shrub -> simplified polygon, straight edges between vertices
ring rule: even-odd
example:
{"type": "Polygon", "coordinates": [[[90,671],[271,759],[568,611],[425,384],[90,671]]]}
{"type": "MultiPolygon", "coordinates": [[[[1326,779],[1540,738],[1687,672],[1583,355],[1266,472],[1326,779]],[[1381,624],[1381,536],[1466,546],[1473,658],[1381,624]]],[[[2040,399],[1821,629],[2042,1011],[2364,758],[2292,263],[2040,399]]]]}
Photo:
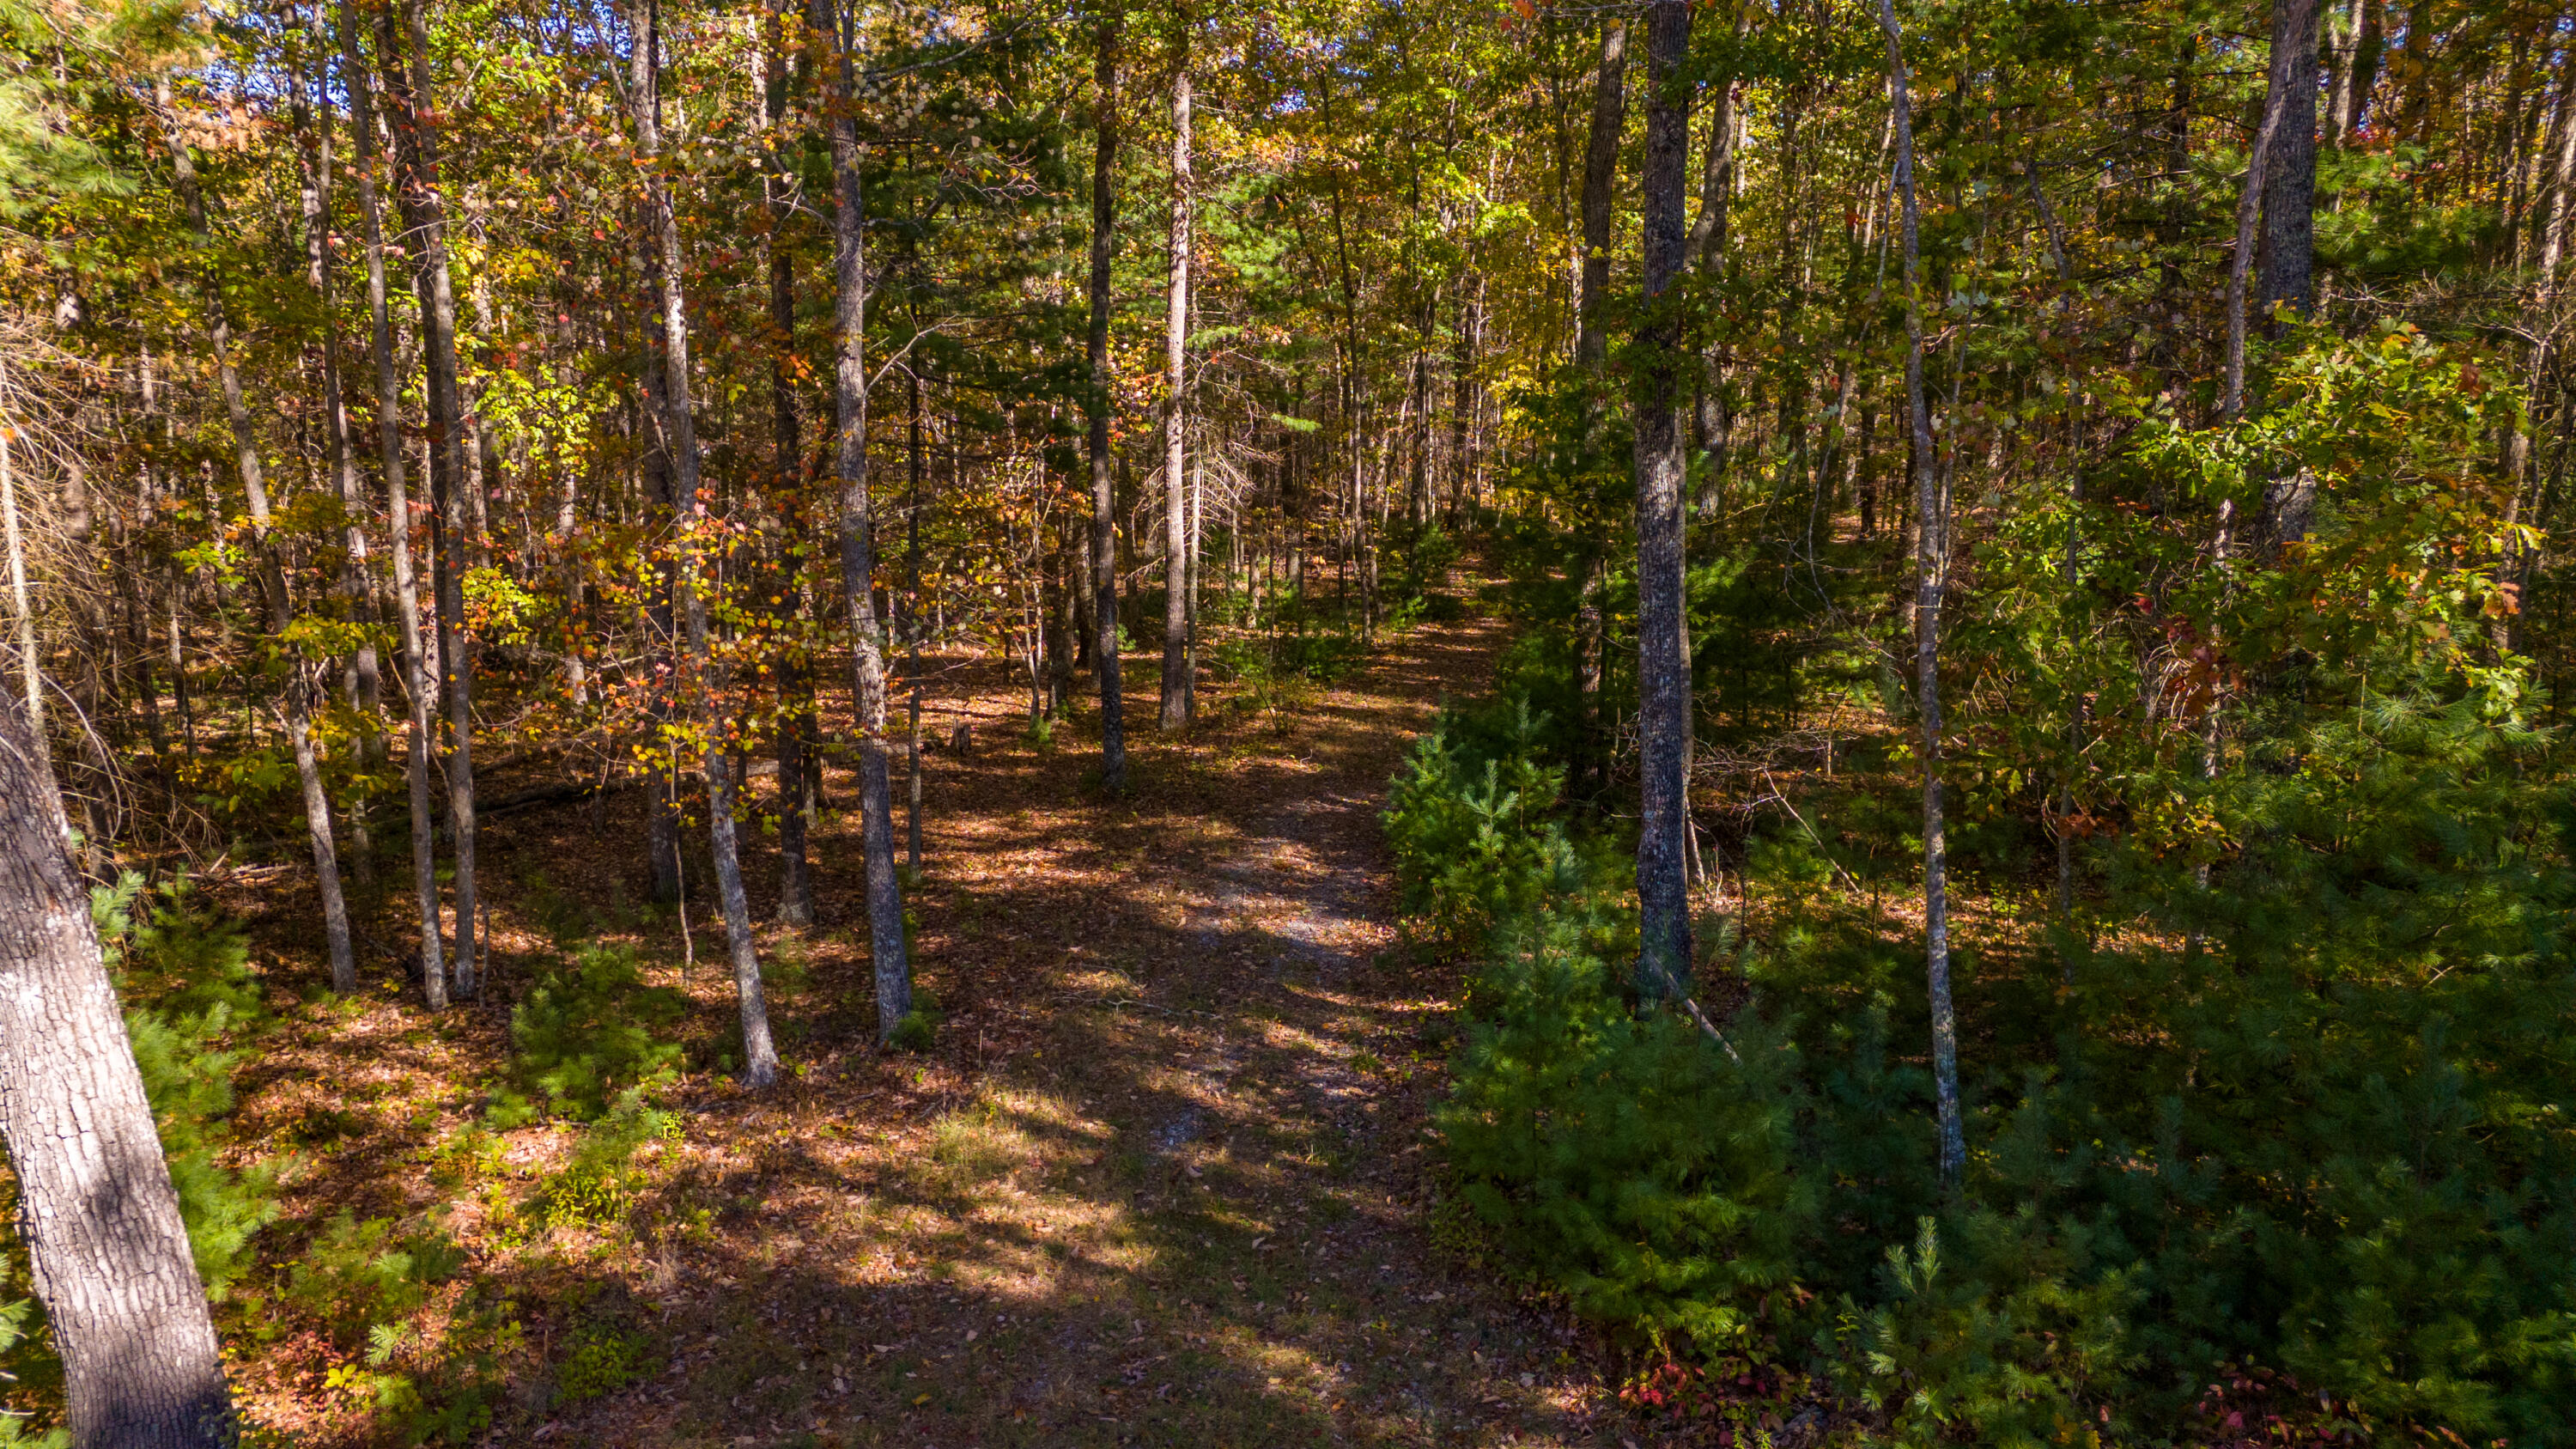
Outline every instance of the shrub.
{"type": "Polygon", "coordinates": [[[2526,1445],[2576,1444],[2576,1156],[2576,969],[2563,926],[2576,895],[2562,834],[2576,810],[2505,701],[2420,680],[2393,699],[2317,674],[2306,683],[2315,713],[2273,722],[2241,773],[2161,784],[2235,846],[2204,888],[2192,856],[2141,831],[2108,847],[2110,947],[2064,938],[2018,954],[1957,958],[1971,1159],[1959,1192],[1942,1193],[1934,1169],[1929,1078],[1900,1045],[1927,1039],[1919,945],[1829,889],[1811,842],[1785,835],[1756,862],[1790,908],[1768,949],[1704,967],[1705,1000],[1731,1004],[1722,1045],[1674,1013],[1638,1014],[1622,978],[1634,951],[1634,907],[1616,862],[1562,813],[1544,718],[1521,705],[1448,714],[1398,777],[1386,822],[1408,909],[1424,929],[1477,955],[1466,998],[1473,1024],[1440,1118],[1460,1193],[1506,1248],[1588,1313],[1702,1359],[1794,1343],[1896,1443],[2056,1444],[2183,1437],[2227,1395],[2254,1396],[2302,1433],[2412,1431],[2526,1445]]]}
{"type": "MultiPolygon", "coordinates": [[[[516,1075],[523,1086],[541,1094],[551,1108],[583,1121],[601,1115],[621,1091],[662,1081],[679,1071],[684,1048],[659,1036],[688,1012],[688,998],[677,990],[645,984],[632,946],[593,944],[547,970],[512,1015],[516,1075]]],[[[525,1100],[503,1095],[494,1106],[495,1125],[515,1125],[529,1116],[525,1100]]]]}
{"type": "Polygon", "coordinates": [[[592,1323],[578,1330],[558,1375],[558,1388],[565,1402],[581,1402],[615,1392],[641,1380],[649,1370],[649,1341],[642,1335],[592,1323]]]}
{"type": "Polygon", "coordinates": [[[260,1019],[261,1000],[244,933],[199,898],[183,875],[154,888],[130,871],[112,885],[93,889],[91,909],[109,968],[127,1005],[126,1029],[157,1123],[199,1272],[216,1300],[250,1268],[249,1241],[276,1216],[274,1164],[236,1173],[218,1162],[225,1140],[222,1124],[235,1106],[231,1080],[238,1058],[222,1046],[229,1036],[260,1019]]]}
{"type": "Polygon", "coordinates": [[[519,1328],[504,1310],[478,1305],[471,1288],[453,1283],[466,1261],[461,1249],[433,1226],[382,1219],[359,1220],[345,1211],[329,1221],[287,1275],[286,1296],[316,1318],[338,1350],[357,1355],[328,1369],[326,1384],[363,1399],[382,1425],[403,1443],[461,1443],[490,1423],[492,1403],[502,1386],[498,1360],[517,1347],[519,1328]]]}
{"type": "Polygon", "coordinates": [[[632,1211],[640,1177],[633,1160],[646,1143],[677,1138],[681,1127],[677,1115],[649,1107],[640,1088],[630,1088],[621,1095],[608,1114],[585,1130],[570,1160],[537,1194],[533,1216],[538,1227],[564,1226],[603,1229],[623,1225],[632,1211]]]}

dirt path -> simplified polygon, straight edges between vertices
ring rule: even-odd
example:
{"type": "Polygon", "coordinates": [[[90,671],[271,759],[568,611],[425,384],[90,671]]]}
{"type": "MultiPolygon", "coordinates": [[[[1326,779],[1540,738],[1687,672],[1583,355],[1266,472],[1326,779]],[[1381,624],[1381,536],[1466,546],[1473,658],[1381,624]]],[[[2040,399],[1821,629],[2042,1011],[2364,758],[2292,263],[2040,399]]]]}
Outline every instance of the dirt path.
{"type": "MultiPolygon", "coordinates": [[[[602,1311],[643,1322],[662,1348],[659,1378],[591,1405],[550,1406],[556,1442],[977,1445],[1562,1444],[1586,1442],[1588,1375],[1566,1332],[1435,1250],[1426,1119],[1453,1031],[1438,983],[1397,958],[1377,815],[1390,773],[1441,695],[1479,687],[1495,640],[1486,628],[1423,629],[1277,725],[1243,720],[1183,747],[1139,742],[1136,795],[1116,806],[1079,798],[1077,744],[1051,755],[1020,743],[942,765],[928,876],[917,896],[924,975],[951,1011],[933,1058],[823,1057],[799,1086],[766,1103],[716,1091],[665,1189],[672,1203],[726,1203],[730,1210],[638,1269],[602,1311]]],[[[816,996],[842,974],[818,954],[816,996]]],[[[1011,708],[1000,691],[959,715],[1011,708]]],[[[836,877],[826,901],[855,901],[836,877]]]]}
{"type": "MultiPolygon", "coordinates": [[[[627,906],[643,898],[639,796],[497,819],[483,840],[494,922],[491,999],[432,1019],[417,1009],[384,947],[361,999],[289,995],[322,971],[302,913],[246,875],[225,896],[250,916],[280,1021],[241,1080],[241,1139],[298,1156],[278,1188],[284,1217],[258,1240],[268,1294],[338,1215],[451,1239],[458,1260],[406,1353],[429,1399],[489,1414],[478,1442],[652,1446],[1617,1444],[1577,1335],[1436,1246],[1435,1154],[1424,1131],[1454,1037],[1451,975],[1399,953],[1378,818],[1391,774],[1441,698],[1483,688],[1500,631],[1471,621],[1396,639],[1355,676],[1273,715],[1250,715],[1213,690],[1208,719],[1177,742],[1151,733],[1153,662],[1135,660],[1130,795],[1099,796],[1090,719],[1078,715],[1049,745],[1027,736],[1021,683],[1006,666],[961,658],[939,664],[929,734],[974,725],[975,751],[931,756],[924,877],[910,893],[919,980],[946,1010],[934,1047],[919,1055],[874,1052],[856,817],[832,814],[815,836],[819,927],[761,934],[788,1081],[754,1096],[730,1080],[734,1002],[702,907],[694,971],[673,918],[627,906]],[[570,1225],[536,1212],[585,1138],[566,1121],[487,1133],[485,1108],[513,1076],[509,1006],[590,936],[633,948],[648,979],[693,998],[672,1138],[646,1146],[618,1211],[570,1225]],[[472,1362],[490,1390],[457,1387],[472,1362]]],[[[228,1323],[237,1390],[253,1422],[312,1446],[403,1442],[405,1410],[349,1374],[367,1320],[324,1332],[240,1298],[228,1323]]],[[[756,832],[744,865],[760,920],[773,916],[774,851],[756,832]]],[[[828,802],[848,803],[852,780],[835,768],[828,802]]]]}

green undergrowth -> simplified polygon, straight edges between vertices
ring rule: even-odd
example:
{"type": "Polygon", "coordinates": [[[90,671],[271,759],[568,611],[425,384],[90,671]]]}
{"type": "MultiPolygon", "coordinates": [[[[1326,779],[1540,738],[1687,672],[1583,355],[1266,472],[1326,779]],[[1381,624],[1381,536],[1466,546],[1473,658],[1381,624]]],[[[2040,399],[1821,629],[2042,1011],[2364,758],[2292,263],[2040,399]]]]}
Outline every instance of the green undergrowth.
{"type": "Polygon", "coordinates": [[[1459,1194],[1510,1259],[1680,1371],[1636,1391],[1717,1424],[1738,1380],[1814,1399],[1863,1440],[1902,1444],[2225,1443],[2228,1414],[2324,1441],[2576,1444],[2576,969],[2561,923],[2575,899],[2561,831],[2576,814],[2504,700],[2418,677],[2400,694],[2322,678],[2361,703],[2282,726],[2264,758],[2199,797],[2243,848],[2202,890],[2183,855],[2128,840],[2099,847],[2100,919],[2129,928],[1962,955],[1961,1038],[1971,1160],[1961,1190],[1945,1194],[1936,1172],[1920,945],[1838,890],[1804,833],[1778,835],[1754,863],[1779,923],[1755,950],[1704,920],[1696,986],[1723,1041],[1676,1011],[1641,1012],[1628,984],[1637,928],[1624,854],[1562,801],[1563,737],[1524,697],[1448,713],[1399,775],[1385,820],[1415,934],[1474,959],[1454,1092],[1438,1119],[1459,1194]]]}
{"type": "Polygon", "coordinates": [[[513,1083],[496,1090],[485,1119],[500,1131],[520,1126],[549,1111],[584,1121],[606,1113],[622,1092],[666,1083],[682,1069],[686,1053],[668,1034],[690,1011],[689,997],[676,989],[648,984],[633,946],[593,942],[549,963],[512,1013],[513,1083]]]}

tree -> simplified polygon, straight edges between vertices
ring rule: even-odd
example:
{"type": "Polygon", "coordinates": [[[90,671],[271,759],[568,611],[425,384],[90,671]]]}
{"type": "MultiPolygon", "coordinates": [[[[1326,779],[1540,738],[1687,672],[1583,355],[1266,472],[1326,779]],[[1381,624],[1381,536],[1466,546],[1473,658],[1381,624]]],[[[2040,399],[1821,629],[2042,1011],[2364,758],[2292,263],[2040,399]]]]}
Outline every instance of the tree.
{"type": "Polygon", "coordinates": [[[854,109],[857,89],[850,47],[827,0],[815,0],[811,23],[817,35],[830,41],[831,163],[835,186],[835,465],[840,487],[841,588],[852,637],[853,696],[861,746],[860,784],[864,865],[880,1043],[890,1041],[912,1009],[912,987],[895,854],[886,733],[885,640],[874,599],[875,536],[867,451],[869,377],[866,357],[867,275],[860,146],[854,109]]]}
{"type": "Polygon", "coordinates": [[[1191,278],[1193,189],[1191,139],[1190,17],[1185,13],[1178,18],[1171,101],[1173,130],[1166,380],[1164,419],[1165,610],[1159,726],[1166,732],[1185,727],[1189,721],[1191,689],[1189,590],[1191,538],[1183,479],[1190,421],[1187,397],[1187,352],[1191,278]]]}
{"type": "Polygon", "coordinates": [[[1686,356],[1674,286],[1688,266],[1685,207],[1690,93],[1680,73],[1690,45],[1691,7],[1687,0],[1657,0],[1647,14],[1647,110],[1642,190],[1643,318],[1636,341],[1641,379],[1636,406],[1634,453],[1640,641],[1639,684],[1643,819],[1636,860],[1641,920],[1637,987],[1643,1001],[1686,992],[1692,957],[1686,869],[1689,831],[1687,793],[1693,714],[1685,593],[1684,503],[1687,457],[1681,414],[1686,356]]]}
{"type": "MultiPolygon", "coordinates": [[[[700,754],[707,791],[711,851],[736,987],[744,1053],[744,1080],[755,1089],[773,1084],[778,1068],[738,854],[733,773],[726,754],[719,700],[724,682],[710,657],[707,607],[696,576],[702,548],[685,541],[678,588],[693,681],[702,708],[700,754]]],[[[647,209],[659,254],[666,352],[663,429],[687,519],[685,534],[697,534],[694,521],[705,516],[708,497],[702,486],[690,372],[691,332],[683,286],[684,258],[677,219],[660,166],[663,151],[659,119],[660,39],[650,0],[632,18],[634,82],[630,92],[639,163],[643,170],[647,209]]]]}
{"type": "Polygon", "coordinates": [[[1965,1149],[1957,1070],[1957,1029],[1952,989],[1947,896],[1947,854],[1941,762],[1943,724],[1939,674],[1941,606],[1947,581],[1947,499],[1935,476],[1933,432],[1925,386],[1919,206],[1908,73],[1893,0],[1878,0],[1879,21],[1885,37],[1895,171],[1894,183],[1899,203],[1907,343],[1905,377],[1918,534],[1915,567],[1916,705],[1921,718],[1925,943],[1940,1171],[1944,1186],[1955,1191],[1965,1168],[1965,1149]]]}
{"type": "Polygon", "coordinates": [[[1119,136],[1116,87],[1121,16],[1114,8],[1099,19],[1096,38],[1094,144],[1087,339],[1086,446],[1092,507],[1090,550],[1093,596],[1094,668],[1101,699],[1103,787],[1115,793],[1127,785],[1118,632],[1115,466],[1111,451],[1111,417],[1115,399],[1109,357],[1116,208],[1115,167],[1119,136]]]}
{"type": "Polygon", "coordinates": [[[19,1227],[27,1246],[36,1289],[63,1359],[70,1432],[77,1449],[212,1449],[235,1442],[231,1407],[210,1315],[151,1110],[89,913],[88,897],[64,846],[70,830],[41,744],[17,697],[0,690],[0,949],[0,1124],[20,1193],[19,1227]]]}
{"type": "Polygon", "coordinates": [[[415,283],[421,321],[427,408],[434,588],[437,608],[437,656],[448,712],[449,733],[444,767],[449,787],[449,827],[455,867],[452,975],[456,995],[471,999],[479,990],[472,681],[473,670],[463,629],[466,515],[463,497],[462,406],[457,376],[456,313],[432,83],[426,0],[403,0],[398,30],[393,5],[378,12],[379,50],[395,102],[396,135],[403,143],[403,179],[398,191],[408,230],[421,240],[415,283]]]}
{"type": "Polygon", "coordinates": [[[344,0],[341,16],[344,65],[358,159],[356,177],[364,242],[371,354],[375,373],[381,467],[387,490],[386,515],[400,633],[400,674],[407,706],[406,766],[414,890],[421,934],[420,961],[425,998],[432,1011],[447,1006],[448,984],[443,959],[429,770],[433,736],[432,699],[411,544],[412,531],[401,425],[401,382],[395,359],[386,274],[373,87],[360,47],[354,0],[344,0]]]}

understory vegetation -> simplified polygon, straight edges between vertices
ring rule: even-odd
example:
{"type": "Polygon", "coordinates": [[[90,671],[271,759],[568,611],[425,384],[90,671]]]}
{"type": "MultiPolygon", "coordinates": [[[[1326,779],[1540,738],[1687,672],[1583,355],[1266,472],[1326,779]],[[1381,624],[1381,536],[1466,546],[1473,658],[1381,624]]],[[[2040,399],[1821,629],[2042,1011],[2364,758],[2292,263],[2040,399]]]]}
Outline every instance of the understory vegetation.
{"type": "MultiPolygon", "coordinates": [[[[2482,560],[2447,547],[2462,501],[2441,475],[2477,468],[2476,405],[2453,390],[2471,360],[2401,331],[2283,349],[2271,407],[2239,429],[2187,438],[2147,419],[2129,461],[2053,517],[1997,519],[1980,565],[2008,556],[2022,534],[2086,539],[2061,584],[1984,586],[1943,667],[1974,686],[1953,715],[1953,951],[1968,1168],[1954,1191],[1940,1181],[1920,914],[1921,758],[1909,745],[1910,695],[1855,666],[1902,621],[1884,604],[1818,623],[1767,699],[1736,689],[1728,667],[1781,648],[1751,583],[1776,568],[1728,514],[1704,519],[1690,630],[1703,670],[1700,779],[1735,787],[1711,800],[1692,1000],[1662,1008],[1636,991],[1637,921],[1617,778],[1578,797],[1586,735],[1565,722],[1628,710],[1617,676],[1590,697],[1570,663],[1581,620],[1551,561],[1577,545],[1528,515],[1510,597],[1523,631],[1489,700],[1452,709],[1396,779],[1386,821],[1418,939],[1471,963],[1468,1036],[1441,1124],[1456,1193],[1525,1270],[1671,1367],[1636,1391],[1652,1412],[1715,1425],[1738,1399],[1813,1406],[1888,1444],[2343,1442],[2576,1443],[2576,976],[2566,747],[2526,659],[2494,646],[2482,560]],[[2328,490],[2305,545],[2210,587],[2158,569],[2134,499],[2193,483],[2249,452],[2308,461],[2328,490]],[[2143,607],[2153,595],[2170,624],[2226,639],[2199,711],[2125,712],[2164,637],[2143,607]],[[1831,762],[1761,760],[1747,809],[1744,757],[1781,748],[1786,718],[1833,740],[1831,762]],[[2065,742],[2072,698],[2090,699],[2078,755],[2014,753],[2013,739],[2065,742]],[[2356,423],[2401,407],[2413,422],[2403,445],[2356,423]]],[[[1865,541],[1835,561],[1866,578],[1865,541]]]]}

